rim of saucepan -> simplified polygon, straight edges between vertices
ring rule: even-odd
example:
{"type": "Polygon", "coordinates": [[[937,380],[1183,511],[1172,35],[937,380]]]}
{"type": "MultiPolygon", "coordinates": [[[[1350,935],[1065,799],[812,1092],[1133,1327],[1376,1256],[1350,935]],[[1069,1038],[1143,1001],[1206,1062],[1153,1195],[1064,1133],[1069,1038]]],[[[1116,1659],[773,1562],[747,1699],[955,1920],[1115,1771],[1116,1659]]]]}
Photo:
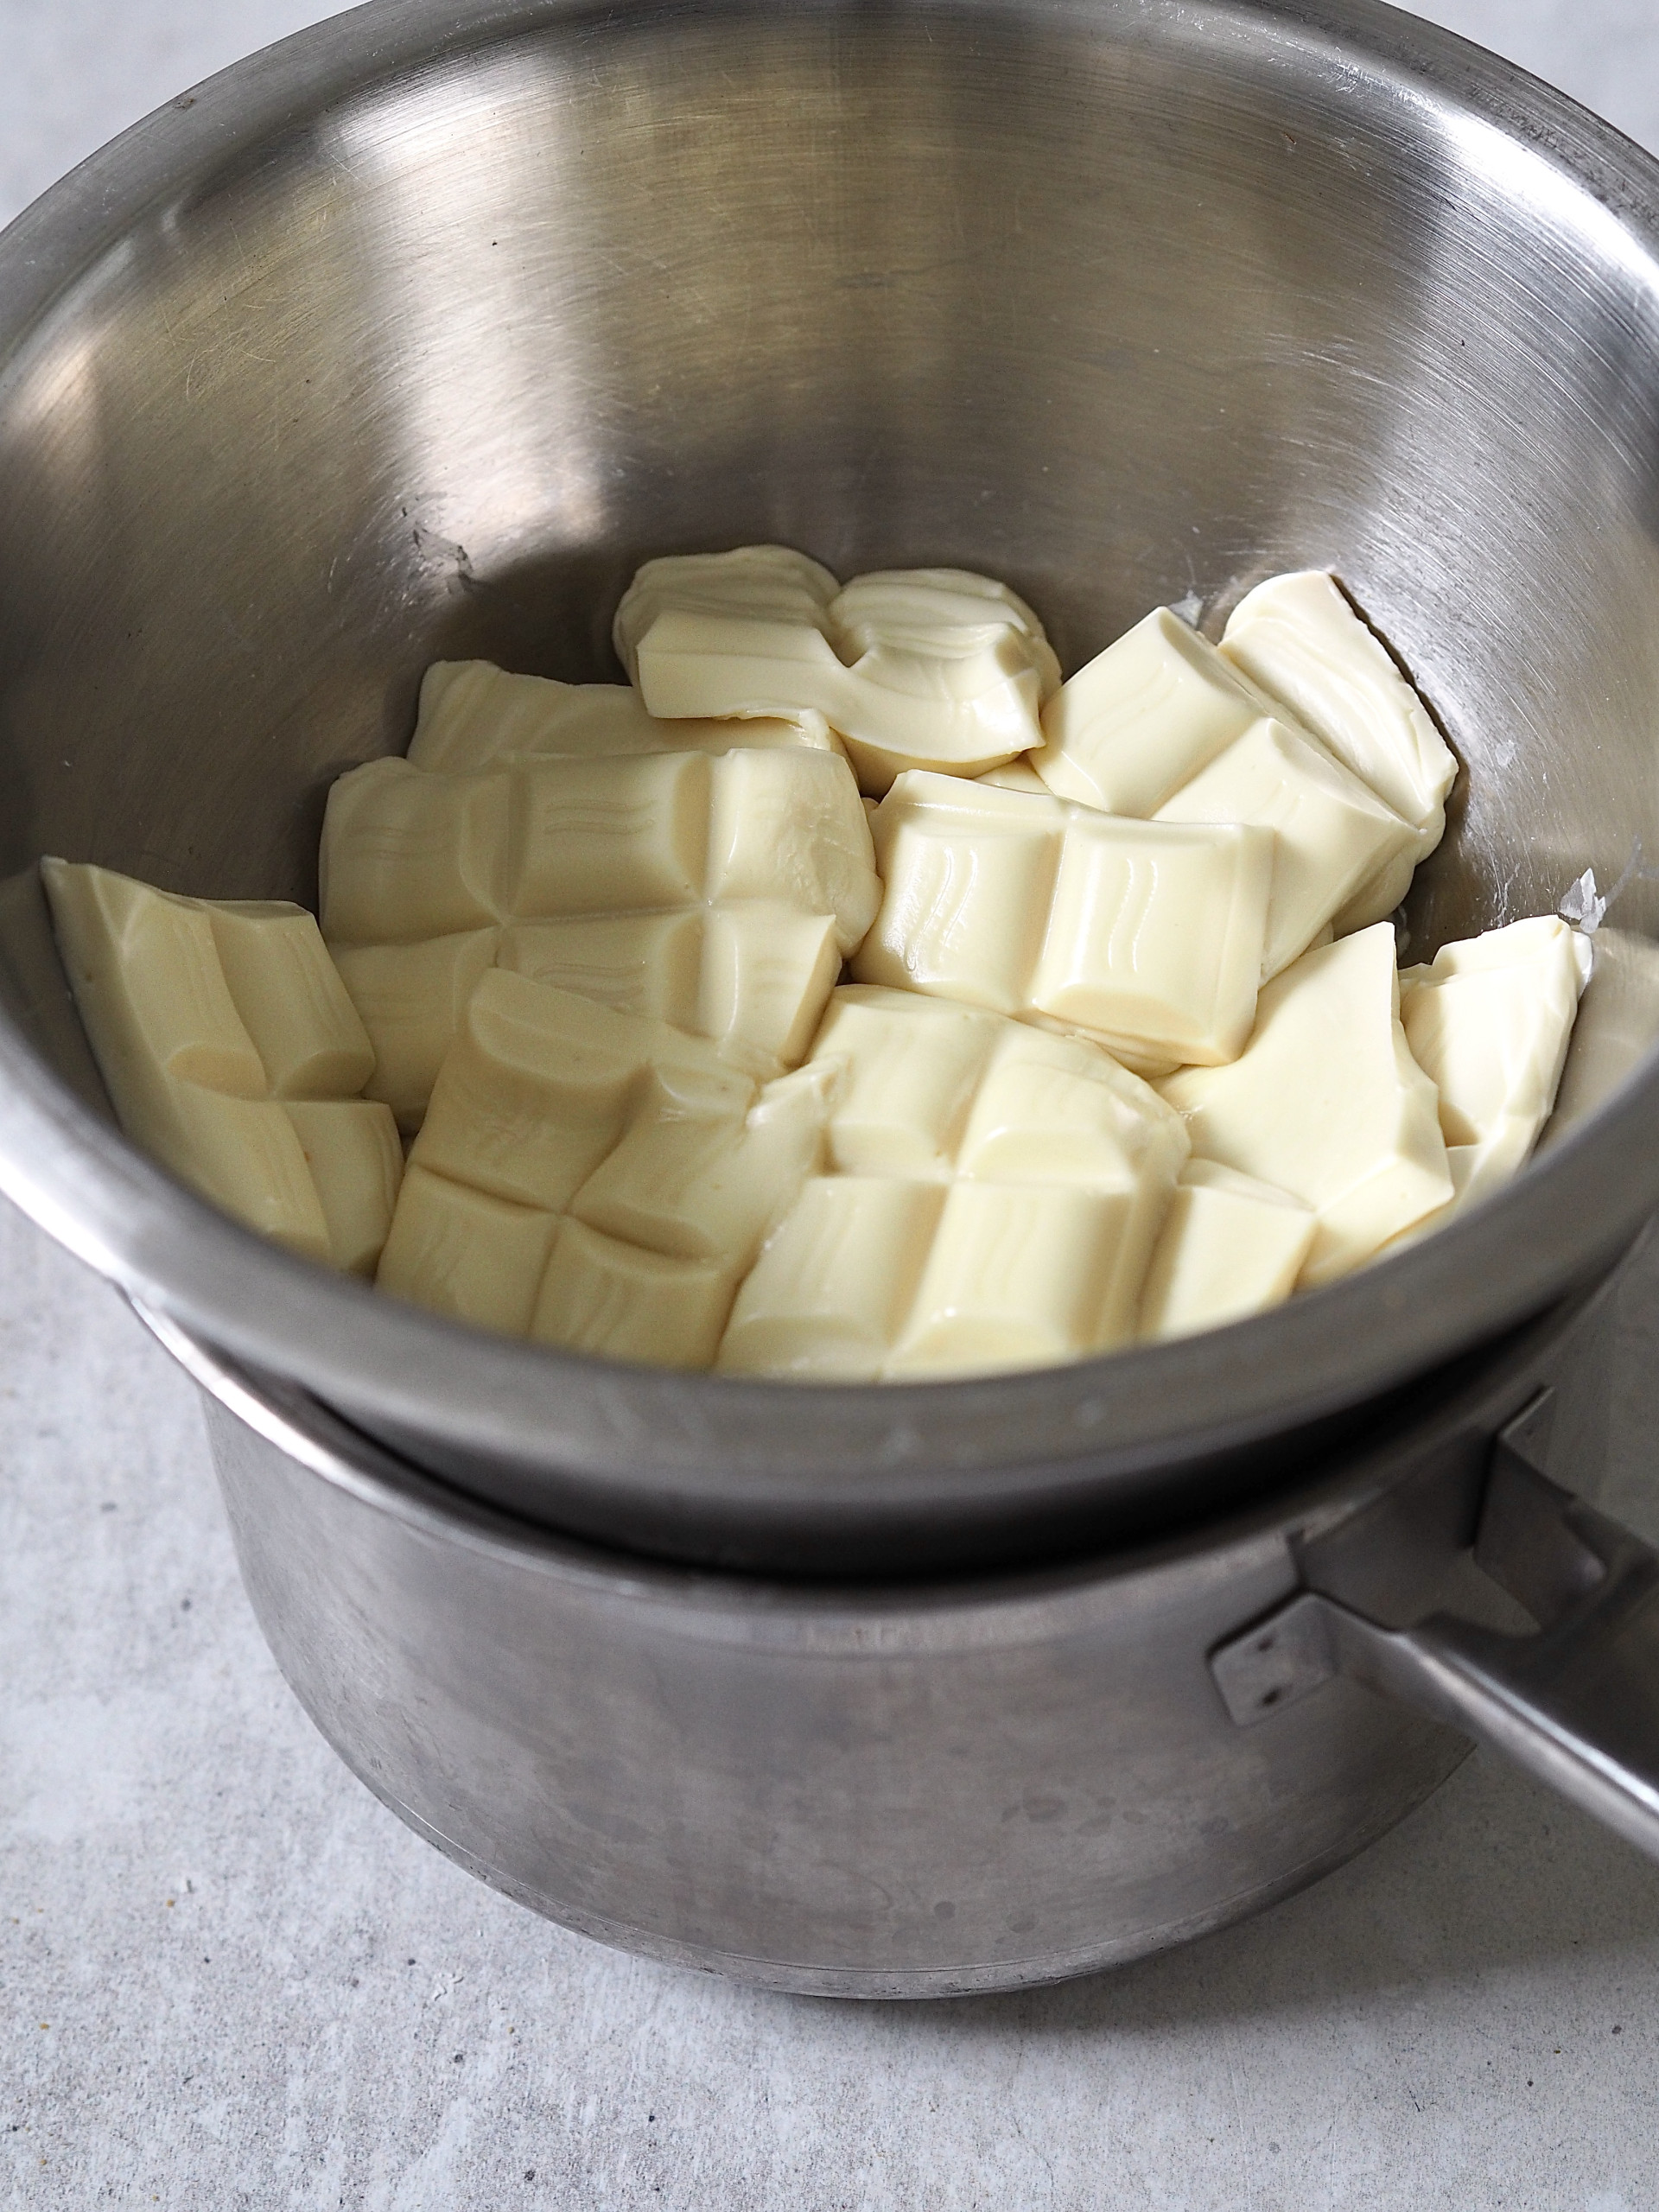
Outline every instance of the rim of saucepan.
{"type": "MultiPolygon", "coordinates": [[[[1609,1263],[1659,1204],[1659,1060],[1649,1065],[1501,1195],[1388,1262],[1228,1330],[1062,1367],[975,1380],[871,1387],[774,1383],[655,1370],[522,1345],[444,1321],[296,1259],[218,1213],[152,1165],[78,1100],[0,1013],[0,1189],[80,1257],[195,1335],[352,1413],[476,1455],[671,1492],[677,1512],[890,1514],[993,1501],[1017,1510],[1023,1484],[1053,1489],[1070,1463],[1096,1497],[1112,1478],[1208,1458],[1357,1407],[1497,1336],[1609,1263]]],[[[0,364],[10,359],[62,293],[156,202],[348,98],[446,57],[585,17],[589,0],[499,0],[460,11],[451,0],[374,0],[234,67],[129,130],[47,194],[0,238],[0,364]]],[[[1659,163],[1565,97],[1480,49],[1371,0],[1299,6],[1258,0],[950,0],[914,3],[932,22],[1016,14],[1097,32],[1119,12],[1144,40],[1152,23],[1195,18],[1292,55],[1374,75],[1384,93],[1479,118],[1525,147],[1603,209],[1659,282],[1659,163]]],[[[630,24],[747,11],[756,0],[638,0],[630,24]]],[[[835,11],[838,0],[798,0],[792,13],[835,11]]]]}

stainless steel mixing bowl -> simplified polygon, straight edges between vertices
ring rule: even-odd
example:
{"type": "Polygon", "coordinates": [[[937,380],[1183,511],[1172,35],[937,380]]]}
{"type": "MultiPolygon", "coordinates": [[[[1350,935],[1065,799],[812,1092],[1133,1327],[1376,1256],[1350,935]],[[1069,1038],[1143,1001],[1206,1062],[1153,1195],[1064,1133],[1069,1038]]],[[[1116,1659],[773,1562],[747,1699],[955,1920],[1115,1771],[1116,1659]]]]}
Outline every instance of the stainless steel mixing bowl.
{"type": "MultiPolygon", "coordinates": [[[[1131,1560],[1173,1542],[1203,1575],[1265,1513],[1278,1567],[1219,1611],[1179,1616],[1192,1742],[1149,1688],[1126,1770],[1148,1802],[1189,1768],[1225,1833],[1241,1787],[1319,1796],[1335,1735],[1313,1713],[1342,1665],[1519,1742],[1544,1766],[1586,1721],[1484,1659],[1370,1643],[1328,1592],[1290,1612],[1251,1659],[1233,1633],[1298,1588],[1305,1529],[1443,1465],[1452,1434],[1491,1438],[1547,1374],[1572,1315],[1659,1204],[1659,1071],[1646,1065],[1501,1198],[1382,1267],[1220,1334],[1039,1374],[884,1390],[788,1388],[658,1373],[490,1341],[309,1269],[214,1214],[130,1151],[111,1127],[53,952],[33,863],[51,850],[200,893],[310,896],[323,794],[342,768],[405,742],[424,663],[469,652],[572,678],[609,675],[608,616],[632,564],[654,552],[779,538],[850,570],[942,561],[1004,575],[1039,607],[1070,666],[1157,601],[1187,602],[1213,626],[1253,580],[1288,565],[1334,566],[1418,677],[1466,765],[1451,834],[1413,894],[1413,946],[1553,906],[1587,864],[1607,883],[1659,837],[1659,168],[1608,129],[1510,67],[1369,0],[378,0],[185,96],[53,191],[0,244],[0,1181],[29,1211],[156,1313],[236,1420],[220,1453],[256,1596],[289,1672],[359,1771],[463,1856],[548,1909],[641,1941],[826,1986],[908,1973],[1026,1979],[1213,1922],[1356,1845],[1445,1769],[1448,1739],[1411,1719],[1402,1763],[1370,1740],[1370,1781],[1312,1844],[1255,1824],[1249,1874],[1180,1822],[1181,1893],[1117,1916],[1097,1885],[1015,1908],[1007,1893],[1061,1882],[1063,1819],[1049,1860],[980,1852],[980,1902],[912,1936],[878,1912],[834,1942],[802,1871],[760,1934],[689,1904],[706,1860],[729,1905],[768,1834],[768,1785],[855,1868],[870,1834],[857,1763],[823,1764],[824,1742],[935,1717],[970,1767],[1001,1689],[984,1681],[953,1719],[938,1670],[886,1707],[831,1637],[814,1666],[852,1700],[798,1704],[782,1669],[759,1764],[703,1767],[713,1690],[648,1815],[628,1789],[537,1857],[536,1808],[570,1782],[490,1705],[528,1710],[539,1678],[485,1672],[433,1718],[439,1622],[489,1604],[471,1497],[634,1560],[696,1610],[711,1567],[736,1620],[772,1619],[791,1578],[899,1579],[877,1613],[944,1574],[1096,1573],[1109,1611],[1131,1560]],[[339,1543],[384,1563],[404,1485],[453,1527],[452,1591],[430,1552],[397,1619],[302,1562],[339,1543]],[[582,1907],[607,1851],[633,1855],[632,1904],[582,1907]],[[1257,1700],[1269,1717],[1217,1767],[1194,1748],[1257,1700]],[[246,1472],[259,1433],[293,1479],[246,1472]],[[495,1783],[457,1777],[487,1737],[495,1783]]],[[[1627,1700],[1659,1643],[1641,1559],[1516,1491],[1511,1452],[1486,1500],[1484,1553],[1560,1635],[1618,1637],[1627,1700]]],[[[1651,1707],[1616,1754],[1560,1752],[1570,1785],[1636,1829],[1659,1816],[1651,1707]]],[[[1036,1798],[1103,1742],[1065,1726],[1066,1630],[1020,1694],[1047,1701],[1036,1798]]],[[[1479,1486],[1426,1526],[1435,1572],[1475,1531],[1479,1486]]],[[[977,1851],[940,1817],[900,1824],[912,1853],[977,1851]]],[[[1616,918],[1643,931],[1659,909],[1638,869],[1616,918]]],[[[1425,1607],[1434,1577],[1364,1522],[1425,1607]]],[[[677,1739],[620,1704],[642,1762],[677,1739]]]]}

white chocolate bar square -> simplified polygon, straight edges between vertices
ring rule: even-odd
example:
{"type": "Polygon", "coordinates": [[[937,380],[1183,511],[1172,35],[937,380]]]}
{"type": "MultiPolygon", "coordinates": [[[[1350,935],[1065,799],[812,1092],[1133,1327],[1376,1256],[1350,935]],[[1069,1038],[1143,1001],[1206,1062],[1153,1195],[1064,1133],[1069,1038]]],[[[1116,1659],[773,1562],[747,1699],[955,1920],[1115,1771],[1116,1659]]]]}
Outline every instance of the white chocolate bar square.
{"type": "Polygon", "coordinates": [[[1155,818],[1169,822],[1231,822],[1272,831],[1274,842],[1262,977],[1264,982],[1303,953],[1356,892],[1397,857],[1416,854],[1417,834],[1353,774],[1315,743],[1278,719],[1260,720],[1162,805],[1155,818]]]}
{"type": "Polygon", "coordinates": [[[1183,1069],[1159,1085],[1164,1097],[1185,1116],[1194,1153],[1290,1192],[1318,1217],[1314,1238],[1299,1280],[1304,1286],[1325,1283],[1357,1267],[1399,1234],[1447,1203],[1452,1189],[1439,1118],[1437,1088],[1412,1057],[1401,1021],[1392,927],[1384,922],[1303,956],[1262,991],[1255,1029],[1242,1057],[1226,1067],[1183,1069]]]}
{"type": "Polygon", "coordinates": [[[1442,947],[1432,964],[1408,971],[1402,978],[1402,1019],[1413,1056],[1438,1087],[1440,1118],[1459,1207],[1484,1197],[1515,1173],[1526,1160],[1553,1109],[1591,959],[1591,941],[1554,916],[1528,919],[1442,947]]]}
{"type": "Polygon", "coordinates": [[[932,774],[900,776],[877,812],[874,842],[886,887],[882,906],[852,966],[857,981],[963,1000],[992,1011],[1079,1030],[1115,1052],[1162,1072],[1185,1061],[1219,1062],[1238,1052],[1251,1028],[1262,960],[1274,847],[1265,831],[1249,826],[1148,823],[1111,817],[1039,795],[932,774]]]}
{"type": "Polygon", "coordinates": [[[324,938],[333,944],[410,943],[486,926],[505,917],[502,877],[507,861],[510,785],[505,776],[441,777],[417,771],[402,759],[377,760],[338,779],[329,791],[321,855],[321,918],[324,938]]]}
{"type": "Polygon", "coordinates": [[[1242,600],[1227,625],[1220,651],[1243,674],[1271,696],[1413,829],[1412,846],[1390,857],[1336,916],[1337,932],[1343,935],[1386,917],[1404,896],[1415,865],[1439,844],[1445,825],[1444,804],[1457,775],[1457,764],[1423,702],[1328,574],[1303,572],[1269,578],[1242,600]]]}
{"type": "Polygon", "coordinates": [[[613,757],[671,751],[723,752],[732,747],[793,745],[829,751],[836,743],[821,715],[786,721],[720,721],[684,720],[669,723],[652,717],[632,684],[573,683],[505,671],[488,662],[435,663],[423,679],[418,723],[406,755],[413,765],[440,773],[470,773],[538,759],[613,757]]]}
{"type": "Polygon", "coordinates": [[[406,1128],[418,1128],[442,1044],[454,1034],[462,983],[474,983],[486,939],[482,931],[441,932],[435,924],[465,904],[455,887],[488,883],[492,917],[505,925],[490,943],[502,966],[714,1039],[738,1070],[766,1077],[796,1064],[807,1047],[846,950],[861,938],[880,899],[868,823],[849,768],[836,753],[796,746],[710,753],[662,751],[617,757],[537,760],[491,774],[453,778],[389,761],[341,779],[324,826],[327,913],[340,925],[334,947],[348,989],[358,990],[385,1065],[378,1082],[406,1128]],[[427,866],[439,891],[429,931],[422,929],[414,905],[427,866]],[[484,823],[500,838],[500,850],[486,855],[477,843],[484,823]],[[408,960],[385,957],[388,944],[409,944],[408,960]],[[441,831],[456,848],[440,854],[441,831]]]}
{"type": "Polygon", "coordinates": [[[865,1379],[915,1377],[1072,1359],[1129,1339],[1148,1258],[1189,1147],[1181,1121],[1148,1088],[1092,1043],[914,994],[855,985],[836,991],[811,1058],[795,1082],[822,1073],[832,1097],[826,1173],[812,1176],[770,1236],[736,1300],[718,1363],[723,1371],[865,1379]]]}
{"type": "Polygon", "coordinates": [[[393,1225],[387,1286],[404,1297],[546,1342],[651,1358],[652,1344],[673,1348],[673,1364],[708,1362],[734,1289],[769,1230],[822,1161],[826,1082],[817,1073],[785,1077],[763,1089],[725,1063],[712,1043],[655,1020],[616,1011],[499,967],[483,974],[434,1087],[429,1114],[410,1156],[416,1226],[393,1225]],[[508,1238],[509,1287],[499,1296],[453,1255],[464,1218],[486,1238],[496,1225],[508,1238]],[[632,1322],[625,1312],[632,1282],[642,1304],[632,1322]],[[452,1192],[479,1202],[473,1216],[452,1192]],[[538,1244],[528,1223],[533,1217],[545,1232],[538,1244]]]}
{"type": "Polygon", "coordinates": [[[1043,711],[1043,743],[1030,764],[1054,795],[1114,815],[1147,819],[1267,710],[1259,693],[1198,632],[1167,608],[1156,609],[1062,684],[1043,711]]]}
{"type": "Polygon", "coordinates": [[[376,1070],[373,1047],[308,912],[284,902],[209,902],[171,895],[106,869],[49,859],[41,864],[63,963],[91,1046],[124,1130],[166,1168],[238,1220],[321,1264],[371,1272],[390,1223],[403,1158],[390,1110],[358,1096],[376,1070]]]}
{"type": "Polygon", "coordinates": [[[734,1286],[729,1271],[716,1263],[666,1257],[606,1236],[569,1217],[560,1223],[529,1331],[534,1341],[632,1362],[683,1369],[704,1369],[712,1364],[731,1308],[734,1286]]]}
{"type": "Polygon", "coordinates": [[[1162,1340],[1224,1325],[1278,1305],[1290,1295],[1306,1260],[1317,1226],[1313,1211],[1287,1192],[1210,1160],[1193,1159],[1183,1170],[1149,1266],[1141,1296],[1140,1334],[1147,1340],[1162,1340]]]}

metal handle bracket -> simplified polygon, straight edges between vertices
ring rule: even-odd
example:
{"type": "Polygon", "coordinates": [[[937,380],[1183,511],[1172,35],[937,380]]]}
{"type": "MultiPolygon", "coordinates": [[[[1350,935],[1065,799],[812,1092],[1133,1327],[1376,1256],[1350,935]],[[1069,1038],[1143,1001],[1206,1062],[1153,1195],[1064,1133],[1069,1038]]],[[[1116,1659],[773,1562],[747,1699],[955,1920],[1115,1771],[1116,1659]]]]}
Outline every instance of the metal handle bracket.
{"type": "Polygon", "coordinates": [[[1341,1674],[1442,1719],[1506,1752],[1650,1854],[1659,1859],[1659,1553],[1553,1482],[1534,1462],[1545,1401],[1535,1401],[1494,1443],[1473,1552],[1477,1564],[1539,1624],[1532,1633],[1509,1634],[1443,1611],[1407,1629],[1389,1629],[1326,1596],[1306,1589],[1211,1656],[1211,1670],[1230,1716],[1240,1726],[1260,1724],[1341,1674]]]}

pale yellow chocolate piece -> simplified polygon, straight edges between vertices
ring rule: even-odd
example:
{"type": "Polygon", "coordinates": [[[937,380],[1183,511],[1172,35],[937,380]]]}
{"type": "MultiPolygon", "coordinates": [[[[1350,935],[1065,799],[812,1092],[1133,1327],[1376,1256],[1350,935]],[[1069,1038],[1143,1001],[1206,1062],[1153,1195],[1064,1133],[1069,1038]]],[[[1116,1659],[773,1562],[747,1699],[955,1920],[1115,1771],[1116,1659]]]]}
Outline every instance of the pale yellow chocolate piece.
{"type": "Polygon", "coordinates": [[[399,758],[375,760],[339,778],[329,791],[320,857],[321,921],[328,944],[416,942],[499,923],[507,915],[503,878],[508,857],[510,779],[504,774],[442,777],[418,770],[399,758]]]}
{"type": "Polygon", "coordinates": [[[65,966],[90,1043],[124,1131],[162,1165],[238,1219],[322,1264],[371,1273],[387,1231],[403,1162],[395,1127],[387,1108],[357,1097],[375,1071],[374,1051],[308,912],[283,902],[212,902],[175,896],[103,868],[48,859],[41,864],[65,966]]]}
{"type": "Polygon", "coordinates": [[[612,631],[615,649],[632,683],[639,684],[638,648],[645,634],[665,612],[702,611],[784,628],[821,629],[825,611],[841,589],[831,571],[791,548],[760,544],[712,554],[668,556],[645,563],[635,574],[618,607],[612,631]]]}
{"type": "Polygon", "coordinates": [[[1314,1240],[1299,1280],[1309,1287],[1333,1281],[1446,1203],[1453,1191],[1439,1120],[1437,1088],[1412,1057],[1399,1016],[1400,995],[1392,927],[1384,922],[1306,955],[1262,989],[1255,1031],[1243,1054],[1228,1067],[1183,1069],[1159,1085],[1163,1096],[1185,1116],[1194,1153],[1282,1189],[1308,1205],[1318,1217],[1314,1240]]]}
{"type": "Polygon", "coordinates": [[[428,1170],[411,1160],[404,1177],[393,1223],[379,1265],[377,1287],[442,1315],[518,1338],[528,1334],[537,1307],[559,1219],[545,1210],[509,1201],[428,1170]]]}
{"type": "Polygon", "coordinates": [[[1591,957],[1591,941],[1553,915],[1529,919],[1443,946],[1432,964],[1407,971],[1401,978],[1402,1021],[1413,1056],[1438,1088],[1440,1119],[1459,1208],[1490,1194],[1523,1166],[1554,1106],[1591,957]]]}
{"type": "Polygon", "coordinates": [[[1166,607],[1155,610],[1061,685],[1043,709],[1043,743],[1029,764],[1056,796],[1116,815],[1147,818],[1270,709],[1266,701],[1200,634],[1166,607]]]}
{"type": "Polygon", "coordinates": [[[1258,721],[1157,810],[1159,822],[1239,822],[1274,832],[1273,874],[1261,977],[1265,982],[1300,956],[1361,887],[1399,855],[1416,852],[1415,834],[1357,777],[1310,739],[1278,719],[1258,721]]]}
{"type": "Polygon", "coordinates": [[[1541,1147],[1553,1144],[1611,1097],[1659,1044],[1659,943],[1605,925],[1586,940],[1594,963],[1581,997],[1554,1110],[1540,1140],[1541,1147]]]}
{"type": "Polygon", "coordinates": [[[853,986],[836,991],[804,1077],[821,1073],[830,1095],[827,1173],[810,1179],[739,1292],[716,1363],[726,1372],[868,1380],[938,1376],[1074,1359],[1129,1340],[1148,1256],[1188,1148],[1181,1124],[1150,1089],[1085,1039],[1048,1033],[994,1014],[899,991],[853,986]]]}
{"type": "Polygon", "coordinates": [[[609,758],[673,751],[725,752],[735,747],[805,746],[818,750],[834,750],[837,743],[822,716],[810,713],[793,720],[661,721],[648,714],[637,691],[629,684],[572,683],[505,671],[489,662],[435,663],[423,681],[417,727],[406,756],[415,766],[448,774],[474,772],[545,758],[609,758]]]}
{"type": "Polygon", "coordinates": [[[1058,683],[1058,667],[1033,610],[1002,584],[968,572],[938,569],[870,573],[836,592],[829,573],[784,548],[745,548],[729,555],[652,562],[641,569],[617,613],[615,643],[651,714],[660,717],[752,717],[818,712],[843,741],[865,789],[879,795],[906,768],[938,768],[970,777],[1014,758],[1040,741],[1040,706],[1058,683]]]}
{"type": "Polygon", "coordinates": [[[1229,621],[1220,650],[1244,675],[1274,699],[1412,828],[1413,845],[1389,857],[1335,918],[1338,936],[1382,918],[1403,899],[1414,867],[1438,846],[1445,829],[1444,803],[1457,775],[1457,764],[1421,698],[1329,575],[1314,570],[1273,577],[1247,594],[1229,621]]]}
{"type": "Polygon", "coordinates": [[[529,1333],[537,1341],[635,1363],[700,1369],[712,1365],[733,1300],[729,1271],[717,1262],[666,1257],[598,1232],[568,1217],[559,1224],[551,1257],[543,1278],[529,1333]]]}
{"type": "Polygon", "coordinates": [[[480,975],[496,961],[504,933],[494,927],[407,944],[333,947],[337,969],[375,1051],[375,1068],[365,1094],[390,1106],[405,1134],[417,1132],[439,1069],[459,1029],[461,1015],[480,975]]]}
{"type": "Polygon", "coordinates": [[[378,1084],[406,1128],[416,1128],[471,985],[491,962],[628,1012],[653,1016],[715,1039],[735,1067],[764,1077],[799,1062],[847,953],[861,938],[880,902],[868,822],[847,762],[831,752],[796,746],[532,761],[483,775],[452,776],[384,760],[343,779],[332,795],[324,832],[324,926],[383,1059],[378,1084]],[[442,930],[469,900],[488,920],[477,930],[442,930]]]}
{"type": "Polygon", "coordinates": [[[1032,765],[1029,757],[1022,756],[983,773],[977,780],[990,787],[1011,790],[1041,796],[1048,793],[1048,787],[1032,765]]]}
{"type": "Polygon", "coordinates": [[[435,1087],[378,1276],[383,1289],[464,1320],[550,1343],[676,1365],[708,1364],[740,1280],[771,1224],[787,1210],[823,1154],[825,1076],[803,1072],[761,1090],[724,1062],[711,1042],[496,968],[482,976],[435,1087]]]}
{"type": "Polygon", "coordinates": [[[1262,830],[1225,823],[1195,827],[1120,819],[1040,795],[936,775],[908,773],[897,781],[876,816],[876,854],[886,888],[881,911],[852,965],[856,980],[950,998],[1083,1032],[1142,1069],[1224,1061],[1239,1052],[1250,1032],[1263,958],[1274,843],[1262,830]]]}
{"type": "Polygon", "coordinates": [[[1142,1294],[1140,1334],[1147,1340],[1168,1339],[1236,1321],[1281,1303],[1293,1291],[1313,1243],[1316,1224],[1313,1212],[1288,1193],[1212,1161],[1193,1159],[1184,1167],[1149,1267],[1142,1294]]]}

